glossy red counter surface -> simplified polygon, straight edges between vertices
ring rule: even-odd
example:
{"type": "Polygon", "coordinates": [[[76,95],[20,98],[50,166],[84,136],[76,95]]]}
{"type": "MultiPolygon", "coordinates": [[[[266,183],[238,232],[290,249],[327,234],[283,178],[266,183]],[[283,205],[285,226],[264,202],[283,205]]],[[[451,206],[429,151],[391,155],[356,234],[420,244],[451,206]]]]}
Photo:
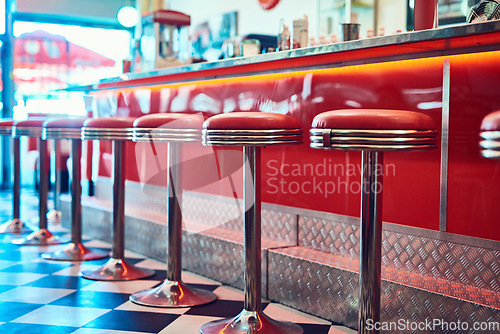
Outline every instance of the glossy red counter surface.
{"type": "MultiPolygon", "coordinates": [[[[280,59],[264,56],[251,60],[197,68],[162,73],[156,72],[118,80],[108,80],[92,88],[98,114],[139,116],[149,113],[197,110],[209,116],[223,112],[251,110],[289,114],[301,121],[305,135],[302,146],[267,148],[263,150],[263,201],[283,205],[359,217],[360,152],[333,152],[309,149],[308,133],[313,117],[324,111],[349,108],[380,108],[418,111],[431,116],[443,142],[437,150],[422,152],[390,152],[386,154],[384,174],[384,221],[416,227],[500,241],[500,230],[497,225],[500,217],[500,161],[481,158],[478,147],[479,125],[485,115],[500,108],[500,68],[500,32],[485,32],[482,25],[481,33],[471,36],[445,36],[413,40],[413,35],[401,37],[404,42],[380,39],[380,47],[370,44],[365,49],[362,42],[329,53],[319,49],[280,59]]],[[[241,151],[232,149],[215,149],[197,144],[184,145],[184,189],[232,197],[235,193],[242,197],[241,151]]],[[[144,183],[162,184],[167,161],[151,164],[151,146],[130,144],[127,166],[127,179],[144,183]]],[[[111,143],[101,143],[100,176],[111,176],[111,143]]],[[[157,145],[157,155],[162,156],[161,145],[157,145]]],[[[500,28],[500,24],[496,23],[490,27],[500,28]]]]}

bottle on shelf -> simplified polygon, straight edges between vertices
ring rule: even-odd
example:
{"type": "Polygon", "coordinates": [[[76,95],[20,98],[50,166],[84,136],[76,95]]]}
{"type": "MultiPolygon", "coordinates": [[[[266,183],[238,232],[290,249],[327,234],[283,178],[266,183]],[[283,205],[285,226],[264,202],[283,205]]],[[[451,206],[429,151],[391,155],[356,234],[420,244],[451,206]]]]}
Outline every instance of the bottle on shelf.
{"type": "Polygon", "coordinates": [[[282,18],[280,21],[280,27],[278,35],[277,44],[277,51],[282,51],[291,49],[290,48],[290,32],[288,26],[289,25],[284,24],[284,20],[282,18]]]}

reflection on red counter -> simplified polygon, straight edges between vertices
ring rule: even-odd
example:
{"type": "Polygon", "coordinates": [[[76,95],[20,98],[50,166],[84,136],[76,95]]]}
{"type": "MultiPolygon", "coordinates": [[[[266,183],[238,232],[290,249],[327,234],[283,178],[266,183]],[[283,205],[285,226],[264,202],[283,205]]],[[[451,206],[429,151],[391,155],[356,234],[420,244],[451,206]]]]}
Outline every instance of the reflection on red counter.
{"type": "MultiPolygon", "coordinates": [[[[99,115],[139,116],[155,112],[195,110],[208,117],[223,112],[252,110],[288,114],[299,119],[307,136],[313,116],[328,110],[351,108],[380,108],[418,111],[430,116],[438,129],[442,128],[443,94],[443,71],[444,57],[429,58],[316,70],[169,84],[143,81],[145,86],[95,92],[99,115]]],[[[495,91],[500,81],[500,72],[495,65],[500,61],[500,51],[479,54],[451,56],[449,149],[447,228],[449,232],[496,240],[500,240],[500,233],[493,223],[500,215],[500,206],[494,204],[500,196],[498,184],[500,170],[498,161],[487,161],[479,156],[478,139],[480,121],[487,113],[500,108],[500,102],[495,91]]],[[[309,148],[309,141],[305,137],[304,144],[298,147],[277,147],[264,150],[262,156],[263,202],[359,217],[360,154],[356,152],[331,152],[327,155],[309,148]]],[[[441,160],[442,153],[439,149],[430,152],[387,153],[384,160],[388,168],[384,172],[384,221],[439,231],[440,222],[441,160]]],[[[217,156],[211,148],[188,144],[184,149],[184,156],[194,160],[206,156],[203,164],[186,163],[183,182],[193,191],[241,198],[242,177],[241,170],[242,152],[237,149],[217,149],[217,156]],[[204,175],[223,176],[221,181],[212,182],[213,178],[204,175]],[[229,172],[221,174],[221,168],[229,172]]],[[[110,176],[110,162],[104,159],[111,149],[101,144],[100,176],[110,176]]],[[[164,181],[153,178],[142,179],[136,169],[130,166],[127,176],[129,180],[159,184],[164,181]]],[[[128,164],[138,164],[132,154],[128,164]]]]}

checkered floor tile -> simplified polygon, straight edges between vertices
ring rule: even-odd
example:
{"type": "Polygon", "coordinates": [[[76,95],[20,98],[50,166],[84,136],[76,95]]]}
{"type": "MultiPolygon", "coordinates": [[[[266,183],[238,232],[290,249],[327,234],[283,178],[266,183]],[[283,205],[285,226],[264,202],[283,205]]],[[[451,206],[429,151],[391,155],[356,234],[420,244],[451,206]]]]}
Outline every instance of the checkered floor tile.
{"type": "MultiPolygon", "coordinates": [[[[74,262],[48,261],[41,258],[40,253],[57,250],[63,246],[19,246],[11,244],[11,240],[20,236],[0,235],[0,333],[27,333],[119,334],[150,333],[173,334],[197,334],[201,326],[207,322],[233,316],[239,313],[243,306],[243,295],[241,291],[189,272],[183,272],[183,280],[188,284],[213,291],[219,299],[207,305],[188,308],[159,308],[140,306],[129,301],[130,294],[159,284],[166,276],[164,264],[127,251],[128,259],[137,266],[156,269],[156,275],[145,280],[113,282],[87,280],[79,276],[80,271],[97,267],[106,260],[91,261],[79,263],[74,262]]],[[[306,334],[338,334],[355,332],[344,327],[332,326],[330,322],[289,308],[278,304],[264,301],[263,306],[265,313],[276,320],[291,321],[299,324],[306,334]]],[[[0,193],[0,223],[10,219],[10,197],[0,193]]],[[[90,241],[87,245],[109,250],[109,245],[96,241],[90,241]]],[[[34,212],[28,207],[25,212],[34,212]]],[[[27,202],[36,205],[36,201],[27,202]]]]}

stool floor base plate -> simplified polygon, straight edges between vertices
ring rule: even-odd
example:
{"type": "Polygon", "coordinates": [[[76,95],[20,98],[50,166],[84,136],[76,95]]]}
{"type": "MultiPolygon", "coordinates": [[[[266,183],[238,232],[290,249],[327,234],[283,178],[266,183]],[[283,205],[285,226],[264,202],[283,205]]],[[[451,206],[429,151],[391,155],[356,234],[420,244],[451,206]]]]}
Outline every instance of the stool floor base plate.
{"type": "Polygon", "coordinates": [[[98,269],[94,270],[82,271],[81,276],[85,278],[94,280],[111,281],[121,281],[134,280],[149,277],[154,275],[156,271],[152,270],[143,268],[138,268],[130,264],[124,259],[110,258],[107,263],[102,266],[98,269]]]}
{"type": "Polygon", "coordinates": [[[163,283],[156,287],[132,294],[129,298],[134,303],[146,306],[159,307],[163,307],[167,308],[172,307],[188,307],[206,304],[212,302],[217,299],[216,295],[210,291],[196,288],[190,287],[181,281],[173,281],[165,280],[163,283]]]}
{"type": "Polygon", "coordinates": [[[68,240],[59,238],[58,236],[54,236],[48,229],[40,229],[23,238],[17,239],[12,241],[13,244],[22,245],[53,245],[62,244],[68,242],[68,240]]]}
{"type": "Polygon", "coordinates": [[[93,250],[86,247],[81,243],[70,243],[62,250],[51,253],[43,253],[41,256],[45,259],[49,260],[64,261],[85,261],[101,259],[105,258],[109,256],[109,252],[102,251],[98,250],[93,250]]]}
{"type": "Polygon", "coordinates": [[[217,334],[221,333],[228,334],[252,334],[256,333],[263,334],[303,334],[303,329],[299,326],[290,322],[281,322],[273,320],[260,311],[251,311],[243,310],[240,314],[233,318],[214,321],[203,325],[200,330],[202,334],[217,334]]]}
{"type": "Polygon", "coordinates": [[[34,229],[29,226],[22,221],[18,218],[15,218],[1,225],[0,226],[0,233],[8,233],[17,234],[26,233],[30,233],[34,231],[34,229]]]}

